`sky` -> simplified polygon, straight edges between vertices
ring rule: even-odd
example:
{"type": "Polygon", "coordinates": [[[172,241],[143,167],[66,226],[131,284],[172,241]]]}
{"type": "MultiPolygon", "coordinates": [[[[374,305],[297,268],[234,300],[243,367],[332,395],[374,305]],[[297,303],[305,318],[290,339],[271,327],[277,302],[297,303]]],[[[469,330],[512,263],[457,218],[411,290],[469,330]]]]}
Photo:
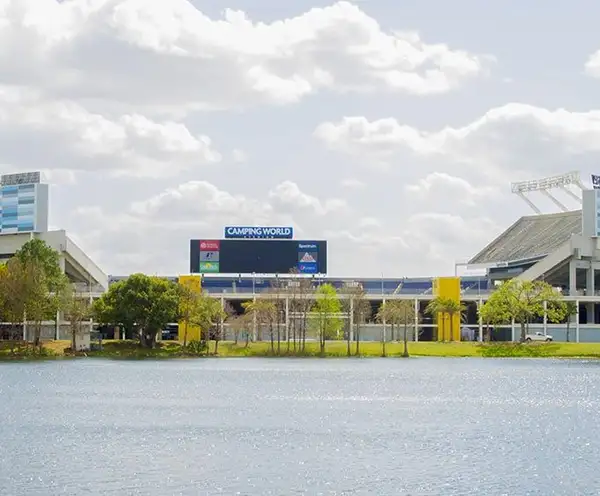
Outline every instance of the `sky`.
{"type": "MultiPolygon", "coordinates": [[[[329,275],[352,277],[398,277],[452,275],[457,261],[466,261],[521,216],[533,213],[510,189],[510,183],[579,170],[587,183],[590,173],[600,173],[600,2],[546,0],[487,2],[476,0],[365,0],[361,1],[287,0],[0,0],[0,173],[41,170],[51,188],[50,221],[52,228],[63,229],[108,275],[139,273],[174,275],[189,272],[189,240],[222,238],[224,225],[293,226],[297,239],[327,239],[329,275]]],[[[557,210],[540,195],[534,198],[545,211],[557,210]]],[[[578,204],[560,192],[556,195],[571,209],[578,204]]]]}

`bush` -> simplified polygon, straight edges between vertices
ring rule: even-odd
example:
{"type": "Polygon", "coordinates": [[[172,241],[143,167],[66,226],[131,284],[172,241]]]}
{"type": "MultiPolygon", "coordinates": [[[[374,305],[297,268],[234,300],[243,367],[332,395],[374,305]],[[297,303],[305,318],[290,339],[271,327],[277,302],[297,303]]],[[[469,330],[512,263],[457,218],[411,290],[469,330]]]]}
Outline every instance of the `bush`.
{"type": "Polygon", "coordinates": [[[193,340],[194,341],[190,341],[187,345],[186,352],[187,350],[190,354],[199,355],[204,354],[208,349],[207,343],[203,341],[193,340]]]}
{"type": "Polygon", "coordinates": [[[495,343],[493,344],[489,344],[481,345],[481,355],[485,357],[496,357],[500,358],[517,357],[525,357],[534,358],[550,356],[554,355],[558,349],[558,345],[545,343],[535,344],[507,343],[495,343]]]}

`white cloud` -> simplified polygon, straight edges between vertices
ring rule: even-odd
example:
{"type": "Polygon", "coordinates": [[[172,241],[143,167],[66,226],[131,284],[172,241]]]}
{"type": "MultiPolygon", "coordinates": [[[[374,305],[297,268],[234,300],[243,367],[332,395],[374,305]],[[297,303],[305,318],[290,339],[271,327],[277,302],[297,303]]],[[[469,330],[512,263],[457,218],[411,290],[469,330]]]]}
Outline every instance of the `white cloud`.
{"type": "Polygon", "coordinates": [[[561,173],[572,169],[574,158],[581,162],[587,153],[597,155],[600,151],[600,111],[573,112],[563,109],[551,110],[523,104],[511,103],[491,110],[476,120],[462,127],[447,127],[434,132],[423,131],[392,118],[370,121],[364,117],[346,117],[336,122],[325,122],[316,127],[314,136],[333,150],[366,158],[370,165],[374,159],[392,164],[399,153],[410,152],[414,157],[439,164],[441,160],[453,161],[463,165],[463,172],[467,171],[479,180],[484,179],[496,181],[505,178],[508,171],[528,177],[546,173],[561,173]]]}
{"type": "Polygon", "coordinates": [[[41,86],[53,98],[67,97],[87,101],[109,101],[140,108],[185,112],[193,109],[222,108],[257,103],[287,104],[324,89],[343,92],[382,89],[420,95],[448,92],[485,71],[486,59],[439,43],[427,44],[415,33],[385,32],[377,21],[349,2],[340,1],[327,7],[314,8],[298,16],[269,23],[253,22],[242,12],[225,8],[222,19],[211,19],[186,0],[152,1],[144,0],[74,0],[59,3],[55,0],[1,0],[0,5],[0,67],[7,68],[0,73],[0,84],[41,86]]]}
{"type": "Polygon", "coordinates": [[[233,151],[232,149],[232,160],[236,163],[242,163],[247,161],[248,157],[246,153],[242,150],[238,149],[234,149],[233,151]]]}
{"type": "Polygon", "coordinates": [[[410,184],[405,187],[406,191],[417,199],[423,199],[428,203],[433,197],[440,203],[462,203],[468,206],[474,206],[479,202],[495,197],[498,193],[497,189],[485,186],[475,186],[465,179],[442,172],[433,172],[420,179],[414,184],[410,184]]]}
{"type": "Polygon", "coordinates": [[[321,216],[335,212],[344,211],[348,208],[345,200],[333,198],[322,201],[315,197],[302,192],[296,183],[289,181],[285,181],[278,185],[269,192],[269,197],[275,207],[282,211],[292,211],[296,209],[307,210],[317,215],[321,216]]]}
{"type": "Polygon", "coordinates": [[[146,200],[132,203],[131,213],[147,219],[152,219],[153,222],[174,225],[178,223],[190,223],[195,226],[199,223],[215,222],[219,223],[260,224],[267,221],[272,210],[269,204],[246,198],[242,195],[234,195],[221,190],[209,182],[203,181],[190,181],[174,188],[170,188],[163,192],[146,200]]]}
{"type": "Polygon", "coordinates": [[[341,181],[341,186],[348,189],[360,189],[365,187],[365,183],[360,180],[355,178],[346,178],[341,181]]]}
{"type": "Polygon", "coordinates": [[[114,175],[124,175],[158,177],[175,174],[202,164],[220,162],[221,156],[213,147],[209,137],[202,135],[193,135],[185,125],[171,121],[155,121],[138,114],[126,114],[112,117],[89,111],[79,104],[66,100],[46,101],[35,91],[0,86],[0,158],[15,169],[39,169],[41,164],[54,164],[53,168],[65,170],[80,170],[109,172],[114,175]]]}
{"type": "Polygon", "coordinates": [[[585,70],[587,74],[591,76],[596,78],[600,78],[600,50],[599,50],[590,55],[585,65],[585,70]]]}

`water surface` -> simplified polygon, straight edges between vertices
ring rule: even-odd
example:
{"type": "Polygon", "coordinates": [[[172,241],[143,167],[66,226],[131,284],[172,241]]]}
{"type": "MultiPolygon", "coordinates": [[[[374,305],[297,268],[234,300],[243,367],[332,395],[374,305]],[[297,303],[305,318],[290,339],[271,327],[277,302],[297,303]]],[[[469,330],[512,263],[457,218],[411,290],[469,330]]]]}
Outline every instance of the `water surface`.
{"type": "Polygon", "coordinates": [[[17,496],[90,495],[261,495],[597,495],[600,491],[600,361],[480,359],[373,359],[367,360],[251,359],[158,361],[118,361],[90,360],[0,365],[0,494],[17,496]]]}

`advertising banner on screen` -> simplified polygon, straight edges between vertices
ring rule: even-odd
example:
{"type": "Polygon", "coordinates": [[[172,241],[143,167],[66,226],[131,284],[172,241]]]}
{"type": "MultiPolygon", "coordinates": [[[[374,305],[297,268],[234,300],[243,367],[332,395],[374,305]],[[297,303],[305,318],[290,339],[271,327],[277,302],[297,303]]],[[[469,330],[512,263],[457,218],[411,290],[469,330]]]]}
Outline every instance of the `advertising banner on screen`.
{"type": "Polygon", "coordinates": [[[219,262],[219,251],[200,251],[200,262],[219,262]]]}
{"type": "Polygon", "coordinates": [[[200,240],[200,251],[219,251],[220,249],[220,240],[200,240]]]}
{"type": "Polygon", "coordinates": [[[298,265],[298,269],[299,273],[304,274],[314,274],[318,273],[318,267],[317,263],[312,262],[314,263],[299,263],[298,265]]]}
{"type": "Polygon", "coordinates": [[[227,239],[253,238],[251,239],[293,239],[293,227],[264,227],[258,226],[254,227],[248,226],[229,226],[224,228],[224,237],[227,239]]]}
{"type": "Polygon", "coordinates": [[[303,274],[314,274],[318,273],[318,244],[310,242],[299,242],[297,247],[298,255],[298,263],[297,267],[299,272],[303,274]]]}
{"type": "Polygon", "coordinates": [[[199,268],[199,272],[202,273],[219,273],[219,263],[217,262],[200,262],[199,268]]]}

